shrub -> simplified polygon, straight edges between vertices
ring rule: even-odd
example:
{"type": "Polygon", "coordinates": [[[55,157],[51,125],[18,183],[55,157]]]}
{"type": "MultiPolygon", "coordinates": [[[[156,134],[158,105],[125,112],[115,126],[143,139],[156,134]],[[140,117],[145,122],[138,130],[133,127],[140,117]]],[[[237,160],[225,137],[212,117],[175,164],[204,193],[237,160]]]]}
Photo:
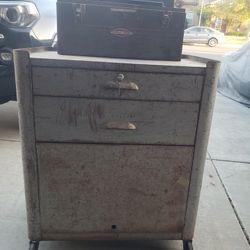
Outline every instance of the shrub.
{"type": "Polygon", "coordinates": [[[246,33],[245,32],[237,31],[230,31],[232,32],[228,32],[224,35],[231,36],[246,36],[246,33]]]}

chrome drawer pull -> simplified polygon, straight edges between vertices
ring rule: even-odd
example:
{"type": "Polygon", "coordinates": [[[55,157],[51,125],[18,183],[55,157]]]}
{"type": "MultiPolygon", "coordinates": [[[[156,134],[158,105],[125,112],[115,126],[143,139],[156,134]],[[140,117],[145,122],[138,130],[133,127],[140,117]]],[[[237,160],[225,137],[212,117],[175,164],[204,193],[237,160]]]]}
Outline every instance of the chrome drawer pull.
{"type": "Polygon", "coordinates": [[[107,129],[111,129],[126,130],[136,130],[136,126],[132,123],[128,122],[107,122],[109,123],[105,124],[105,128],[107,129]]]}
{"type": "Polygon", "coordinates": [[[139,90],[139,87],[134,82],[130,82],[129,80],[129,82],[125,81],[119,82],[111,81],[107,83],[106,88],[111,89],[129,90],[133,90],[135,91],[139,90]]]}
{"type": "Polygon", "coordinates": [[[122,81],[123,81],[125,77],[124,74],[118,74],[117,79],[117,81],[121,82],[122,81]]]}
{"type": "Polygon", "coordinates": [[[106,88],[111,89],[117,89],[122,90],[120,89],[127,90],[132,90],[136,91],[140,89],[139,88],[137,84],[133,82],[124,80],[125,76],[122,74],[118,74],[118,75],[114,81],[109,81],[106,86],[106,88]]]}

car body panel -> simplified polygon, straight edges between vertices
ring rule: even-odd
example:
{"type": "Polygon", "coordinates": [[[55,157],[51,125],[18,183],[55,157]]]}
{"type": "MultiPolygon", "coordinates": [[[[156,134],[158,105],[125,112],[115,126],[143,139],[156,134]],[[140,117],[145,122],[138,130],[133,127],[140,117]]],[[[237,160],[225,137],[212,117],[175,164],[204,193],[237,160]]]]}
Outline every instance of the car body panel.
{"type": "Polygon", "coordinates": [[[194,26],[189,28],[184,31],[184,38],[183,42],[186,43],[195,43],[208,44],[208,43],[210,39],[214,38],[219,42],[217,43],[222,43],[224,40],[224,34],[213,29],[206,27],[201,26],[201,27],[198,26],[194,26]]]}
{"type": "Polygon", "coordinates": [[[57,28],[56,17],[56,0],[35,0],[31,2],[34,2],[38,9],[41,17],[33,27],[32,30],[36,38],[41,41],[44,40],[51,40],[55,38],[57,28]]]}
{"type": "Polygon", "coordinates": [[[15,100],[16,98],[15,77],[14,79],[14,69],[11,67],[4,65],[0,65],[0,104],[3,103],[4,103],[10,100],[15,100]]]}
{"type": "MultiPolygon", "coordinates": [[[[12,52],[13,49],[22,48],[44,46],[51,46],[54,42],[56,35],[57,26],[56,21],[56,0],[27,0],[24,2],[31,2],[35,4],[39,13],[39,19],[30,27],[20,28],[16,28],[10,27],[0,21],[0,52],[7,51],[12,52]]],[[[14,75],[14,69],[13,62],[4,62],[0,59],[0,103],[16,99],[16,93],[14,75]]],[[[9,0],[7,2],[15,2],[9,0]]]]}

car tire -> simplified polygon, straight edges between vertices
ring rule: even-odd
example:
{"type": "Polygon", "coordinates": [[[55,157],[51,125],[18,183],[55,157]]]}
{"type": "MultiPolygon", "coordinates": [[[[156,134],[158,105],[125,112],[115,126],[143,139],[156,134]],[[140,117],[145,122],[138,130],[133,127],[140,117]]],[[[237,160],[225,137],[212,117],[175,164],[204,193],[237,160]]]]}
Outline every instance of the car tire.
{"type": "Polygon", "coordinates": [[[210,47],[214,47],[218,44],[218,40],[215,38],[210,38],[208,42],[208,44],[210,47]]]}

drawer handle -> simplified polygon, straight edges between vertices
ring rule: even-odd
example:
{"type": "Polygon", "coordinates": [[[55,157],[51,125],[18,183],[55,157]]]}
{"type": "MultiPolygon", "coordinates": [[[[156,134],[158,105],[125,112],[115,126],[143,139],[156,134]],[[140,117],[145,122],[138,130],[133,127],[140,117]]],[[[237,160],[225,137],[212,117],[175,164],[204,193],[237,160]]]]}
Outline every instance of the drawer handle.
{"type": "Polygon", "coordinates": [[[136,130],[136,126],[132,123],[128,122],[107,122],[109,123],[105,124],[105,128],[107,129],[111,129],[126,130],[136,130]]]}
{"type": "Polygon", "coordinates": [[[106,88],[109,89],[117,89],[122,90],[120,89],[127,90],[133,90],[135,91],[139,90],[139,87],[133,82],[122,81],[122,82],[111,81],[107,83],[106,88]]]}
{"type": "Polygon", "coordinates": [[[111,89],[117,89],[122,90],[120,89],[127,90],[132,90],[136,91],[140,89],[139,88],[137,84],[133,82],[124,80],[125,76],[123,74],[119,74],[116,79],[117,80],[111,81],[109,81],[106,86],[106,88],[111,89]]]}

